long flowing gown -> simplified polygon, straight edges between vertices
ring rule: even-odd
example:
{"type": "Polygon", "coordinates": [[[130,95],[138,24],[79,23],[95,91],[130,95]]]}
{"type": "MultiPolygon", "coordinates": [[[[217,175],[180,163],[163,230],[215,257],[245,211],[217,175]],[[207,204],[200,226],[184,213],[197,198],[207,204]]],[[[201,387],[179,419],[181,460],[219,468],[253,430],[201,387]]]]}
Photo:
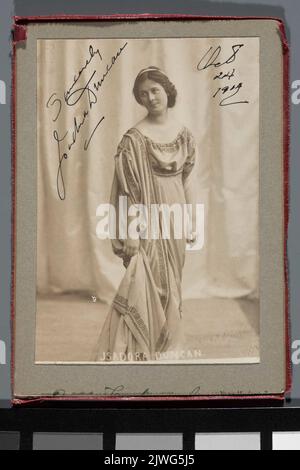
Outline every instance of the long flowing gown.
{"type": "MultiPolygon", "coordinates": [[[[123,252],[123,242],[117,230],[117,238],[112,241],[114,253],[122,258],[126,271],[110,309],[101,333],[97,347],[96,361],[124,359],[128,361],[155,360],[163,353],[182,350],[184,338],[182,315],[182,295],[181,291],[182,273],[185,260],[186,242],[185,234],[177,240],[174,235],[174,219],[171,218],[170,239],[163,237],[161,218],[156,225],[157,233],[156,237],[141,238],[139,253],[128,260],[123,252]]],[[[119,211],[120,196],[127,196],[132,204],[142,204],[149,208],[153,204],[159,205],[187,204],[186,194],[191,190],[189,181],[195,162],[195,143],[191,133],[185,126],[175,140],[167,144],[157,143],[144,135],[136,128],[131,128],[124,136],[119,146],[115,159],[115,172],[110,203],[115,207],[117,216],[119,211]]],[[[117,217],[117,228],[119,222],[117,217]]]]}

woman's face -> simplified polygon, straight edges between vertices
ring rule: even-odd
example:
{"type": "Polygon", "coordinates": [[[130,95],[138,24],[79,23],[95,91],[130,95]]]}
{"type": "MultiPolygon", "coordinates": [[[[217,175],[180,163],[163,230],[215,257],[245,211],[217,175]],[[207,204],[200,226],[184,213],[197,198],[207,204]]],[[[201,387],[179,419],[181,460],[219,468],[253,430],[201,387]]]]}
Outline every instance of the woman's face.
{"type": "Polygon", "coordinates": [[[146,107],[150,115],[157,115],[161,114],[167,110],[168,106],[168,96],[164,88],[158,83],[149,79],[147,79],[141,83],[139,87],[139,97],[142,105],[146,107]]]}

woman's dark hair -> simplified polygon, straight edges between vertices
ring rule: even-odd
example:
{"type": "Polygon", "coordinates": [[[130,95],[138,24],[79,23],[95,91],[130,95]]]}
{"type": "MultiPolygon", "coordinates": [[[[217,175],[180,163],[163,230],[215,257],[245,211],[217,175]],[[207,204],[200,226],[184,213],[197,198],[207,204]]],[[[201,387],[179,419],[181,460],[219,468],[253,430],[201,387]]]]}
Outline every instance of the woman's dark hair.
{"type": "Polygon", "coordinates": [[[164,89],[168,97],[168,107],[171,108],[175,106],[177,95],[177,91],[174,85],[164,73],[157,67],[151,66],[150,68],[144,69],[140,72],[136,78],[134,85],[133,91],[135,98],[138,103],[142,105],[139,94],[139,88],[141,83],[148,79],[156,82],[160,84],[164,89]]]}

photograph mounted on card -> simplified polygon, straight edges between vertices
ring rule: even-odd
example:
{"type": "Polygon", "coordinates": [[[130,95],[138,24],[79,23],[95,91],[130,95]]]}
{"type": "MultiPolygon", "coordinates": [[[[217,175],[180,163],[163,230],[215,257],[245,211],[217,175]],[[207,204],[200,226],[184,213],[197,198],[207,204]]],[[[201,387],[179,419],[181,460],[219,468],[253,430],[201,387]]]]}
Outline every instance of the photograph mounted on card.
{"type": "Polygon", "coordinates": [[[48,19],[16,19],[15,31],[23,27],[22,41],[15,40],[14,95],[15,99],[14,210],[14,399],[43,398],[175,397],[282,396],[287,388],[287,286],[285,276],[286,167],[287,117],[284,110],[288,50],[282,23],[274,19],[208,19],[152,17],[48,19]]]}

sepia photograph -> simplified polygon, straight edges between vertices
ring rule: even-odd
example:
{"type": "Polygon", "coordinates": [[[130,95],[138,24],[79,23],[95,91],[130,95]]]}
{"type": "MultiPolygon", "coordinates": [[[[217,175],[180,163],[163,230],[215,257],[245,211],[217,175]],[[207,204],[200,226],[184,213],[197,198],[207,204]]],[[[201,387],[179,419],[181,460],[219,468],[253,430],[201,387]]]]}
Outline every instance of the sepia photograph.
{"type": "Polygon", "coordinates": [[[259,37],[203,37],[199,38],[38,39],[37,44],[37,213],[36,319],[35,360],[36,364],[181,364],[260,364],[259,208],[260,42],[259,37]]]}

